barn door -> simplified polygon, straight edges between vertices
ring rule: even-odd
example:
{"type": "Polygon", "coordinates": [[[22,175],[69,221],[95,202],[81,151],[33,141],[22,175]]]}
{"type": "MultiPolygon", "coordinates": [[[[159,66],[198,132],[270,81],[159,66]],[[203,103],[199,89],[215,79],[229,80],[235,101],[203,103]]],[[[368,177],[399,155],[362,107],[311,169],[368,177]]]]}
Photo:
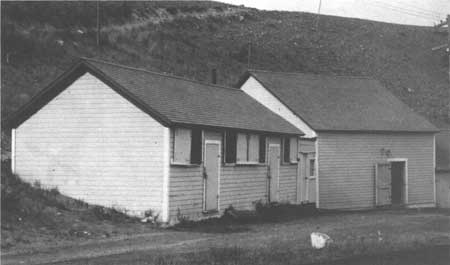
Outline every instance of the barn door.
{"type": "Polygon", "coordinates": [[[205,192],[205,211],[218,211],[219,184],[219,177],[220,155],[220,144],[213,142],[210,143],[206,142],[205,145],[204,170],[205,192]]]}
{"type": "Polygon", "coordinates": [[[377,164],[376,165],[376,170],[375,185],[376,189],[375,194],[376,206],[390,205],[391,203],[391,172],[390,163],[379,163],[377,164]]]}
{"type": "Polygon", "coordinates": [[[274,202],[278,201],[279,178],[280,160],[280,146],[271,144],[269,147],[269,200],[270,202],[274,202]]]}

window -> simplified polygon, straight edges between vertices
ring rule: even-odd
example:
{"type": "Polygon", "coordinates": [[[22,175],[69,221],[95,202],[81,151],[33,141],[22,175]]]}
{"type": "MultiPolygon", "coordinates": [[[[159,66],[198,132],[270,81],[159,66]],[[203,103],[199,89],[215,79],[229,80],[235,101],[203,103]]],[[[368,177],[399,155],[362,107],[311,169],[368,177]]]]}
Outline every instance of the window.
{"type": "Polygon", "coordinates": [[[193,129],[193,130],[181,128],[177,128],[173,130],[173,151],[172,158],[174,163],[187,164],[200,164],[202,156],[202,135],[201,130],[197,129],[193,129]]]}
{"type": "Polygon", "coordinates": [[[193,129],[191,135],[191,149],[190,160],[191,164],[201,164],[202,156],[202,131],[199,129],[193,129]]]}
{"type": "Polygon", "coordinates": [[[237,157],[236,162],[239,163],[255,163],[255,164],[259,162],[259,136],[255,134],[245,133],[238,133],[237,136],[237,157]]]}
{"type": "Polygon", "coordinates": [[[237,138],[237,134],[234,132],[226,131],[228,132],[225,132],[225,158],[225,163],[236,163],[236,156],[237,138]]]}
{"type": "Polygon", "coordinates": [[[315,177],[315,159],[310,159],[309,162],[309,176],[311,177],[315,177]]]}
{"type": "Polygon", "coordinates": [[[297,163],[298,153],[297,155],[298,149],[298,145],[297,138],[295,137],[285,137],[282,139],[283,149],[283,154],[282,152],[283,158],[283,163],[297,163]]]}
{"type": "Polygon", "coordinates": [[[259,136],[259,163],[265,163],[266,161],[266,137],[264,136],[259,136]]]}
{"type": "Polygon", "coordinates": [[[283,162],[286,163],[290,163],[290,138],[288,137],[284,137],[282,143],[283,141],[283,162]]]}
{"type": "Polygon", "coordinates": [[[265,143],[266,141],[264,136],[258,136],[257,134],[245,133],[239,133],[227,131],[225,134],[225,163],[240,163],[244,164],[246,163],[250,164],[265,163],[265,143]]]}

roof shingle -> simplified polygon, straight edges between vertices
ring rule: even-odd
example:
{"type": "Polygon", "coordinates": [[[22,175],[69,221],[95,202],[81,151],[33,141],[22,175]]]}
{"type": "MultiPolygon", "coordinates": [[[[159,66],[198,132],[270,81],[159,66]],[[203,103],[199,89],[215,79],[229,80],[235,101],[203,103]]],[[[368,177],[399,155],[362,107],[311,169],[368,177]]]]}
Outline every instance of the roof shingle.
{"type": "Polygon", "coordinates": [[[242,91],[238,89],[208,84],[173,76],[118,65],[100,61],[84,59],[90,64],[127,90],[171,122],[175,124],[184,124],[219,127],[278,133],[294,134],[303,135],[301,131],[285,120],[265,107],[242,91]]]}
{"type": "Polygon", "coordinates": [[[311,74],[274,72],[257,70],[249,70],[248,75],[252,76],[314,129],[318,131],[393,131],[416,132],[433,132],[438,130],[423,117],[414,112],[384,87],[376,80],[364,77],[331,76],[311,74]]]}

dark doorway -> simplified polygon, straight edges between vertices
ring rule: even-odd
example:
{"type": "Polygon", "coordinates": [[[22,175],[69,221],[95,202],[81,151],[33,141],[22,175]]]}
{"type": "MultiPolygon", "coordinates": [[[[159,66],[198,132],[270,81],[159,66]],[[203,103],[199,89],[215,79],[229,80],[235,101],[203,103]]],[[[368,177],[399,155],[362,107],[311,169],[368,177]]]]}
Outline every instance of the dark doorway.
{"type": "Polygon", "coordinates": [[[392,204],[400,204],[404,203],[405,192],[404,187],[405,187],[404,183],[405,173],[405,162],[391,162],[391,198],[392,204]]]}

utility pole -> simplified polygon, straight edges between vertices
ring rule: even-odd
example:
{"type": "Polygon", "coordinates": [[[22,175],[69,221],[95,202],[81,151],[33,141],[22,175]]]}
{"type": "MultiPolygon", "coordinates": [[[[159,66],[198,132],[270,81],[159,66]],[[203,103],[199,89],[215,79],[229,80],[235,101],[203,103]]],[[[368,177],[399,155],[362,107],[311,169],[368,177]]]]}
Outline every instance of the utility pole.
{"type": "Polygon", "coordinates": [[[319,0],[318,12],[317,13],[316,27],[317,31],[319,28],[319,24],[320,16],[321,8],[322,0],[319,0]]]}

